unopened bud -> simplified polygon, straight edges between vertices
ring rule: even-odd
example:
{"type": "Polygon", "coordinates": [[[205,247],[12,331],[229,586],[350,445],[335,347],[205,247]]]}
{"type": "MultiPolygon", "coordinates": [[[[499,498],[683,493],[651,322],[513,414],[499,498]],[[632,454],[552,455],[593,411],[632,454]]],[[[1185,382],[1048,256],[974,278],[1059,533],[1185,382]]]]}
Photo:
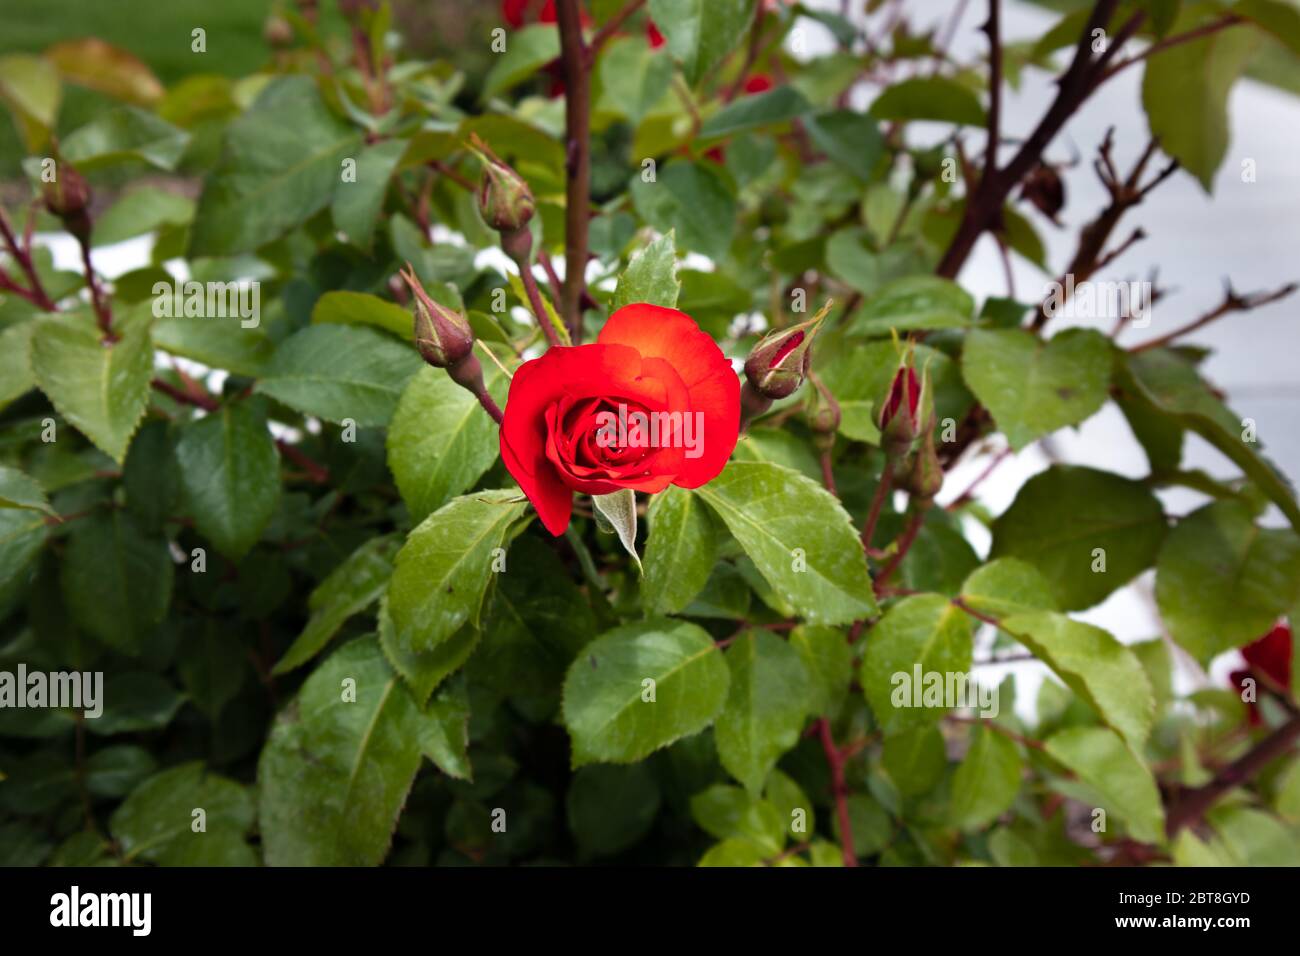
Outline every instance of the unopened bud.
{"type": "Polygon", "coordinates": [[[87,182],[71,163],[60,160],[56,164],[55,180],[42,182],[42,192],[45,203],[50,212],[61,219],[66,227],[73,235],[83,239],[89,237],[90,230],[89,207],[91,199],[91,191],[87,182]]]}
{"type": "Polygon", "coordinates": [[[466,319],[457,312],[434,301],[425,291],[408,263],[406,270],[399,273],[410,289],[415,301],[414,324],[414,336],[417,349],[428,364],[440,368],[451,369],[472,355],[474,340],[473,332],[466,319]]]}
{"type": "Polygon", "coordinates": [[[535,214],[535,201],[527,184],[516,171],[493,155],[482,141],[473,136],[471,148],[484,165],[484,174],[478,194],[480,212],[484,221],[492,228],[502,233],[513,233],[525,227],[535,214]]]}
{"type": "Polygon", "coordinates": [[[904,483],[905,487],[920,506],[928,507],[941,488],[943,481],[943,470],[938,458],[932,430],[927,431],[913,460],[910,473],[904,483]]]}
{"type": "Polygon", "coordinates": [[[882,435],[882,446],[890,459],[900,459],[907,454],[920,428],[920,410],[921,384],[912,365],[911,352],[905,355],[894,376],[882,407],[878,424],[882,435]]]}
{"type": "Polygon", "coordinates": [[[770,400],[782,399],[790,396],[799,388],[809,373],[811,362],[811,346],[820,324],[832,303],[828,302],[812,319],[789,328],[770,333],[754,347],[744,366],[745,376],[754,391],[770,400]]]}
{"type": "Polygon", "coordinates": [[[812,402],[806,416],[809,427],[813,434],[813,444],[820,451],[828,451],[834,446],[836,434],[841,423],[841,412],[839,404],[832,394],[816,376],[811,376],[814,387],[812,402]]]}

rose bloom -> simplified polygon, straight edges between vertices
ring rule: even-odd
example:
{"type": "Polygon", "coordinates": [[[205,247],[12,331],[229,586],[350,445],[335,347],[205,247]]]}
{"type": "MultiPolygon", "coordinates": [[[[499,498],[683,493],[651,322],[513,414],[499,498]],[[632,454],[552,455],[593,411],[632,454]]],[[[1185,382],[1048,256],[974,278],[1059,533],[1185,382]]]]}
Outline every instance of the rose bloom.
{"type": "Polygon", "coordinates": [[[504,464],[535,507],[546,529],[558,537],[568,527],[574,492],[602,495],[626,489],[656,494],[672,484],[692,489],[706,483],[722,471],[738,440],[740,380],[713,339],[682,311],[645,304],[631,304],[614,312],[592,345],[552,348],[515,371],[499,436],[504,464]],[[655,445],[633,440],[618,444],[610,420],[636,418],[639,413],[662,422],[682,422],[681,429],[661,428],[655,445]],[[699,434],[684,433],[698,422],[699,434]]]}

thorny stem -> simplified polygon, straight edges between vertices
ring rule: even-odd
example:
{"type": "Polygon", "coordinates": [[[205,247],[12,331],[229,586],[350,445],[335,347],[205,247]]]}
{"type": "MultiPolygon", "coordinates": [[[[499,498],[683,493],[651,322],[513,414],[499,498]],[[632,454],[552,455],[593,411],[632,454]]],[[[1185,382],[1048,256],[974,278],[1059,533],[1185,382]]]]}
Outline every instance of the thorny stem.
{"type": "Polygon", "coordinates": [[[535,278],[532,273],[530,264],[525,258],[517,263],[520,270],[521,281],[524,286],[532,310],[550,346],[555,347],[562,345],[559,339],[558,331],[554,328],[543,302],[535,278]]]}
{"type": "Polygon", "coordinates": [[[556,7],[561,43],[561,62],[565,79],[566,177],[565,275],[564,294],[559,309],[567,324],[574,344],[581,344],[582,322],[582,298],[588,253],[590,166],[589,106],[590,94],[590,59],[583,42],[578,0],[557,0],[556,7]]]}
{"type": "Polygon", "coordinates": [[[607,20],[593,36],[586,50],[584,64],[588,70],[594,65],[595,59],[604,44],[610,40],[630,17],[645,4],[646,0],[632,0],[607,20]]]}
{"type": "Polygon", "coordinates": [[[1291,717],[1287,722],[1275,729],[1244,755],[1218,772],[1213,780],[1201,787],[1184,791],[1167,812],[1166,831],[1171,839],[1183,827],[1195,825],[1219,798],[1238,786],[1248,782],[1272,761],[1288,753],[1300,735],[1300,715],[1291,707],[1291,717]]]}
{"type": "Polygon", "coordinates": [[[889,492],[891,481],[890,465],[886,463],[872,499],[868,515],[861,533],[861,542],[864,550],[870,552],[874,532],[882,509],[883,503],[889,492]]]}
{"type": "Polygon", "coordinates": [[[925,511],[914,507],[910,518],[899,540],[897,549],[875,581],[875,588],[878,592],[885,584],[906,556],[916,538],[925,518],[925,511]]]}
{"type": "Polygon", "coordinates": [[[1195,331],[1226,315],[1236,312],[1248,311],[1279,300],[1293,294],[1299,286],[1293,281],[1274,291],[1240,295],[1233,291],[1230,286],[1226,289],[1223,302],[1219,305],[1194,321],[1157,338],[1133,347],[1129,352],[1138,353],[1167,345],[1178,339],[1195,331]]]}
{"type": "Polygon", "coordinates": [[[839,826],[844,867],[857,867],[857,857],[854,851],[850,817],[847,804],[848,790],[844,773],[844,754],[837,749],[832,736],[828,717],[823,717],[818,720],[817,732],[831,773],[833,794],[839,826]]]}
{"type": "Polygon", "coordinates": [[[104,341],[111,343],[118,340],[112,329],[112,317],[111,308],[103,294],[94,270],[91,260],[90,244],[88,239],[78,237],[86,281],[91,295],[92,303],[98,325],[104,337],[104,341]]]}
{"type": "Polygon", "coordinates": [[[23,289],[12,282],[9,277],[0,272],[0,288],[19,295],[45,311],[57,311],[57,307],[47,294],[35,269],[31,255],[30,236],[30,217],[24,243],[19,243],[4,212],[0,209],[0,235],[14,260],[27,278],[29,289],[23,289]]]}

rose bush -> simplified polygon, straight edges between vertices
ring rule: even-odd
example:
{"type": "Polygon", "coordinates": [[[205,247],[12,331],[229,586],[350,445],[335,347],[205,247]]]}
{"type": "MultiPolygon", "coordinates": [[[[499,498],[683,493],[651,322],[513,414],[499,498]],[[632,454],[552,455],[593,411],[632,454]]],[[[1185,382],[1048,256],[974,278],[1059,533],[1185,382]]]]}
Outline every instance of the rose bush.
{"type": "Polygon", "coordinates": [[[836,5],[752,0],[7,0],[0,34],[0,864],[419,865],[1249,865],[1300,863],[1300,737],[1293,628],[1300,607],[1300,503],[1273,459],[1263,390],[1224,388],[1202,330],[1293,309],[1291,286],[1221,293],[1214,275],[1176,290],[1119,281],[1157,265],[1142,237],[1171,227],[1145,198],[1175,177],[1207,192],[1228,174],[1283,208],[1290,185],[1254,149],[1273,133],[1248,116],[1228,122],[1229,89],[1240,75],[1296,89],[1300,21],[1292,4],[1066,1],[1050,29],[1004,36],[1011,2],[836,5]],[[1141,81],[1141,110],[1064,164],[1066,127],[1117,76],[1141,81]],[[1099,175],[1100,208],[1084,208],[1080,178],[1099,175]],[[1109,427],[1104,442],[1070,442],[1068,428],[1109,427]]]}

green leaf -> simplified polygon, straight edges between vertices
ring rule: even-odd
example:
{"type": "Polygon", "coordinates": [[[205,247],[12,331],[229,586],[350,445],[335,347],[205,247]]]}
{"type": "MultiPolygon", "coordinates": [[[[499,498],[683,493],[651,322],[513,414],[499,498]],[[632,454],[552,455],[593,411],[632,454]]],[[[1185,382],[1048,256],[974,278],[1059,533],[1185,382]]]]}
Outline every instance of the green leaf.
{"type": "Polygon", "coordinates": [[[697,865],[701,867],[724,867],[728,868],[766,866],[768,853],[764,847],[745,839],[729,838],[714,845],[706,852],[697,865]]]}
{"type": "Polygon", "coordinates": [[[208,619],[192,629],[187,627],[178,652],[178,670],[190,699],[211,721],[216,722],[223,709],[240,691],[248,672],[247,661],[241,653],[243,649],[236,636],[229,633],[216,619],[208,619]]]}
{"type": "Polygon", "coordinates": [[[207,771],[202,762],[194,761],[165,770],[143,782],[114,812],[109,826],[126,861],[147,860],[166,866],[256,866],[257,857],[245,839],[254,824],[254,802],[247,788],[233,781],[207,771]],[[197,831],[198,810],[202,810],[203,829],[197,831]]]}
{"type": "Polygon", "coordinates": [[[248,320],[232,315],[227,317],[170,317],[157,319],[152,326],[153,344],[164,351],[205,364],[212,368],[227,370],[238,375],[258,377],[264,374],[274,351],[272,340],[262,330],[242,324],[248,320]]]}
{"type": "Polygon", "coordinates": [[[476,628],[467,624],[441,644],[429,651],[416,651],[399,643],[387,606],[387,595],[380,599],[378,618],[380,645],[386,659],[407,685],[417,704],[423,705],[446,678],[461,668],[478,647],[483,634],[476,628]]]}
{"type": "Polygon", "coordinates": [[[652,613],[671,614],[681,612],[704,588],[716,563],[717,535],[713,520],[698,496],[689,489],[670,486],[661,493],[651,496],[647,514],[650,529],[645,548],[641,594],[643,606],[652,613]]]}
{"type": "MultiPolygon", "coordinates": [[[[854,852],[858,858],[875,855],[889,843],[894,833],[894,825],[888,813],[877,801],[866,795],[854,793],[846,799],[854,852]]],[[[832,816],[833,829],[838,842],[841,833],[838,813],[832,816]]]]}
{"type": "Polygon", "coordinates": [[[885,150],[884,138],[876,121],[866,115],[847,109],[837,109],[804,119],[804,127],[814,144],[833,161],[863,181],[869,181],[885,150]]]}
{"type": "Polygon", "coordinates": [[[525,698],[538,703],[538,711],[552,712],[558,704],[558,692],[569,664],[598,630],[591,603],[575,582],[554,548],[535,535],[521,535],[510,547],[506,569],[499,577],[484,627],[485,639],[476,656],[471,681],[492,687],[518,701],[525,698]]]}
{"type": "Polygon", "coordinates": [[[1074,466],[1055,466],[1024,483],[1011,507],[994,522],[990,557],[1017,557],[1033,565],[1049,582],[1058,606],[1068,611],[1094,606],[1152,564],[1165,537],[1166,525],[1161,503],[1144,484],[1090,468],[1074,466]]]}
{"type": "Polygon", "coordinates": [[[947,765],[947,755],[943,735],[936,726],[924,726],[889,736],[884,740],[881,760],[884,768],[900,793],[905,796],[914,796],[928,792],[941,780],[947,765]]]}
{"type": "Polygon", "coordinates": [[[405,339],[414,341],[413,313],[398,305],[370,294],[348,291],[332,291],[320,296],[313,307],[311,319],[313,324],[369,325],[405,339]]]}
{"type": "Polygon", "coordinates": [[[1284,0],[1239,0],[1232,8],[1233,13],[1247,18],[1253,21],[1262,29],[1284,44],[1293,55],[1300,56],[1300,10],[1284,0]]]}
{"type": "Polygon", "coordinates": [[[810,108],[808,101],[793,86],[779,86],[765,92],[741,97],[729,103],[703,123],[696,137],[703,140],[719,138],[762,127],[785,123],[807,112],[810,108]]]}
{"type": "Polygon", "coordinates": [[[635,127],[663,99],[669,88],[673,73],[673,61],[662,51],[652,50],[645,39],[634,36],[617,38],[608,44],[599,59],[598,72],[602,94],[600,107],[618,112],[635,127]]]}
{"type": "Polygon", "coordinates": [[[981,829],[994,821],[1011,806],[1020,787],[1023,762],[1016,744],[1004,735],[977,724],[973,730],[969,748],[953,778],[949,813],[952,824],[963,829],[981,829]]]}
{"type": "Polygon", "coordinates": [[[1300,842],[1293,830],[1263,811],[1240,805],[1220,805],[1205,814],[1227,856],[1229,866],[1294,867],[1300,864],[1300,842]]]}
{"type": "Polygon", "coordinates": [[[868,112],[873,117],[883,120],[930,120],[965,125],[982,126],[987,121],[984,110],[975,94],[967,87],[953,80],[938,76],[909,79],[889,86],[872,104],[868,112]]]}
{"type": "Polygon", "coordinates": [[[970,324],[974,309],[974,299],[953,281],[932,276],[911,276],[889,282],[875,292],[853,321],[852,331],[865,334],[888,334],[890,330],[904,331],[963,327],[970,324]]]}
{"type": "MultiPolygon", "coordinates": [[[[1214,176],[1227,150],[1229,137],[1227,101],[1230,88],[1248,65],[1260,38],[1250,30],[1226,29],[1170,47],[1147,60],[1142,86],[1142,101],[1152,136],[1160,141],[1161,148],[1195,176],[1207,193],[1212,191],[1214,176]]],[[[1173,30],[1177,34],[1195,26],[1196,10],[1189,7],[1179,18],[1173,30]]]]}
{"type": "Polygon", "coordinates": [[[30,343],[37,323],[29,321],[3,329],[0,333],[0,409],[38,385],[31,367],[30,357],[31,349],[30,343]]]}
{"type": "Polygon", "coordinates": [[[275,675],[286,673],[313,658],[333,637],[350,617],[360,613],[379,600],[386,590],[392,573],[397,543],[392,535],[369,539],[345,559],[313,590],[308,600],[308,609],[311,615],[306,626],[272,670],[275,675]]]}
{"type": "Polygon", "coordinates": [[[733,453],[733,459],[738,461],[767,462],[798,472],[816,481],[821,481],[820,464],[813,450],[805,438],[784,429],[755,426],[748,429],[740,438],[733,453]]]}
{"type": "Polygon", "coordinates": [[[724,709],[717,717],[714,732],[719,758],[723,766],[752,793],[758,793],[778,759],[796,745],[805,716],[813,709],[814,687],[800,653],[770,631],[755,629],[737,636],[725,654],[730,675],[730,687],[724,709]]]}
{"type": "MultiPolygon", "coordinates": [[[[471,392],[454,382],[444,370],[426,366],[411,378],[401,396],[387,435],[388,464],[413,520],[418,522],[450,500],[473,486],[500,456],[498,427],[471,392]]],[[[494,363],[484,362],[483,369],[485,384],[500,406],[504,407],[507,380],[494,363]]]]}
{"type": "Polygon", "coordinates": [[[42,57],[24,53],[12,53],[0,58],[0,100],[12,110],[15,126],[30,150],[35,151],[45,144],[56,123],[62,96],[62,84],[57,69],[42,57]]]}
{"type": "Polygon", "coordinates": [[[857,532],[838,501],[814,481],[782,467],[768,463],[732,461],[719,477],[695,491],[724,523],[768,583],[810,623],[844,624],[875,614],[875,600],[857,532]]]}
{"type": "Polygon", "coordinates": [[[101,796],[119,798],[126,796],[157,769],[155,759],[149,751],[142,747],[134,745],[113,745],[97,751],[86,761],[86,784],[91,793],[101,796]]]}
{"type": "Polygon", "coordinates": [[[616,533],[624,549],[632,559],[639,572],[642,572],[641,562],[636,550],[637,512],[635,492],[631,489],[624,489],[608,494],[591,496],[594,509],[599,517],[616,533]]]}
{"type": "Polygon", "coordinates": [[[273,516],[280,499],[279,455],[267,426],[265,402],[258,400],[229,401],[216,411],[183,427],[176,449],[181,483],[196,529],[224,555],[238,560],[254,545],[273,516]]]}
{"type": "Polygon", "coordinates": [[[1113,730],[1096,727],[1076,727],[1059,731],[1044,742],[1047,753],[1076,774],[1097,793],[1107,811],[1124,822],[1135,839],[1150,843],[1162,842],[1164,834],[1164,812],[1155,780],[1149,768],[1113,730]]]}
{"type": "Polygon", "coordinates": [[[641,841],[651,829],[660,806],[660,794],[653,775],[644,763],[625,766],[611,765],[591,765],[580,768],[574,775],[566,799],[568,825],[576,840],[582,855],[589,858],[613,855],[641,841]]]}
{"type": "Polygon", "coordinates": [[[463,680],[457,680],[448,686],[424,707],[418,730],[419,745],[423,754],[448,776],[463,780],[472,780],[470,761],[468,756],[470,708],[466,685],[463,680]]]}
{"type": "Polygon", "coordinates": [[[99,116],[90,123],[72,132],[60,143],[60,152],[63,159],[86,171],[126,161],[143,161],[160,169],[170,171],[176,168],[189,143],[189,133],[164,121],[154,114],[132,106],[123,106],[99,116]]]}
{"type": "Polygon", "coordinates": [[[421,725],[425,719],[407,689],[389,667],[375,638],[363,638],[347,644],[324,661],[307,679],[294,702],[280,714],[259,760],[260,826],[267,864],[278,866],[372,866],[382,862],[388,851],[395,826],[421,760],[421,725]]]}
{"type": "Polygon", "coordinates": [[[773,856],[781,852],[785,845],[786,819],[773,803],[736,786],[716,784],[690,797],[690,814],[699,826],[712,836],[722,840],[733,838],[747,841],[760,848],[764,854],[773,856]]]}
{"type": "Polygon", "coordinates": [[[1049,582],[1034,564],[1015,558],[996,558],[976,569],[967,577],[961,588],[962,601],[976,611],[996,617],[1008,616],[1022,611],[1059,610],[1049,582]]]}
{"type": "Polygon", "coordinates": [[[122,653],[137,654],[150,633],[164,618],[170,603],[174,568],[165,538],[144,533],[131,515],[118,508],[77,520],[69,537],[61,569],[64,599],[75,622],[91,635],[122,653]]]}
{"type": "Polygon", "coordinates": [[[681,65],[688,82],[695,87],[740,42],[754,17],[757,4],[756,0],[649,0],[649,14],[664,36],[670,53],[681,65]]]}
{"type": "Polygon", "coordinates": [[[634,256],[620,277],[610,307],[611,312],[633,303],[646,303],[672,308],[676,307],[681,284],[677,279],[676,266],[675,233],[671,230],[666,234],[654,240],[634,256]]]}
{"type": "Polygon", "coordinates": [[[95,719],[86,721],[86,727],[92,733],[103,736],[158,730],[169,725],[186,699],[168,681],[154,673],[138,671],[121,674],[111,674],[106,677],[104,692],[105,703],[102,715],[95,719]]]}
{"type": "Polygon", "coordinates": [[[304,75],[280,77],[268,84],[250,110],[227,127],[221,159],[205,185],[190,234],[190,256],[220,256],[252,251],[284,234],[328,206],[341,182],[342,159],[356,156],[360,148],[360,132],[328,112],[312,79],[304,75]]]}
{"type": "Polygon", "coordinates": [[[1300,509],[1291,485],[1245,438],[1244,422],[1223,406],[1197,374],[1194,367],[1169,350],[1155,349],[1127,356],[1122,368],[1126,373],[1122,381],[1161,411],[1172,416],[1185,427],[1197,433],[1233,461],[1251,480],[1287,517],[1293,528],[1300,532],[1300,509]]]}
{"type": "Polygon", "coordinates": [[[31,576],[25,573],[39,555],[48,533],[45,516],[35,511],[5,508],[0,510],[0,610],[8,611],[10,601],[23,592],[31,576]]]}
{"type": "Polygon", "coordinates": [[[930,674],[938,674],[945,684],[947,674],[969,675],[972,657],[972,634],[968,616],[940,595],[922,594],[906,597],[891,607],[870,631],[860,671],[860,683],[877,721],[887,734],[933,723],[946,711],[944,706],[915,705],[918,698],[925,702],[923,693],[930,674]],[[917,667],[920,672],[920,685],[917,684],[917,667]]]}
{"type": "Polygon", "coordinates": [[[1014,450],[1019,450],[1035,440],[1064,427],[1081,423],[1100,409],[1108,396],[1112,360],[1110,342],[1096,330],[1068,329],[1045,343],[1027,331],[1017,329],[975,330],[968,335],[961,358],[964,377],[972,392],[989,409],[1014,450]]]}
{"type": "Polygon", "coordinates": [[[800,655],[811,679],[810,713],[824,715],[835,714],[846,696],[853,677],[853,652],[844,632],[837,628],[801,624],[790,632],[789,643],[800,655]]]}
{"type": "Polygon", "coordinates": [[[386,425],[391,419],[407,381],[424,366],[415,350],[377,331],[362,327],[315,324],[298,332],[278,346],[266,374],[255,389],[305,414],[343,425],[348,418],[361,427],[386,425]]]}
{"type": "Polygon", "coordinates": [[[510,31],[507,37],[504,52],[493,57],[493,65],[484,80],[482,98],[486,100],[505,92],[527,79],[545,65],[560,57],[560,40],[558,28],[553,24],[534,24],[510,31]]]}
{"type": "Polygon", "coordinates": [[[456,498],[425,519],[409,536],[398,554],[387,593],[397,646],[409,652],[428,652],[449,639],[467,622],[477,626],[499,549],[504,548],[523,515],[527,504],[515,491],[494,490],[456,498]]]}
{"type": "Polygon", "coordinates": [[[196,205],[193,200],[183,195],[157,188],[146,186],[132,189],[96,218],[92,235],[94,246],[109,245],[152,232],[169,225],[184,226],[192,221],[196,205]]]}
{"type": "Polygon", "coordinates": [[[646,182],[639,173],[632,178],[630,190],[636,211],[646,223],[662,233],[674,231],[678,246],[699,252],[715,260],[725,259],[735,232],[737,206],[733,193],[721,174],[711,164],[674,160],[659,168],[654,181],[646,182]]]}
{"type": "Polygon", "coordinates": [[[1276,620],[1300,600],[1300,536],[1289,529],[1270,529],[1257,527],[1247,506],[1239,502],[1225,501],[1207,505],[1182,520],[1169,535],[1157,561],[1156,598],[1162,617],[1174,640],[1203,663],[1226,650],[1244,645],[1266,633],[1276,620]]]}
{"type": "Polygon", "coordinates": [[[1155,697],[1149,678],[1136,655],[1103,629],[1071,619],[1060,613],[1047,611],[1025,611],[1001,619],[1000,626],[1056,671],[1065,683],[1091,706],[1102,720],[1117,731],[1135,748],[1142,747],[1150,732],[1155,715],[1155,697]]]}
{"type": "Polygon", "coordinates": [[[130,316],[117,321],[115,330],[120,338],[110,346],[102,344],[102,332],[85,316],[50,316],[36,320],[31,342],[31,366],[37,382],[60,414],[116,462],[123,463],[129,442],[146,410],[153,368],[153,353],[147,321],[142,317],[130,316]]]}
{"type": "Polygon", "coordinates": [[[0,465],[0,509],[19,509],[35,511],[54,516],[54,511],[50,506],[44,490],[40,483],[31,477],[16,469],[0,465]]]}
{"type": "Polygon", "coordinates": [[[574,661],[565,680],[562,713],[572,741],[572,760],[574,767],[593,762],[633,763],[682,737],[694,734],[708,726],[723,708],[728,693],[729,671],[709,633],[694,624],[666,619],[652,619],[611,630],[592,641],[574,661]]]}
{"type": "Polygon", "coordinates": [[[365,250],[370,249],[375,223],[381,212],[390,179],[407,145],[405,139],[393,139],[363,148],[356,157],[355,180],[342,180],[335,189],[331,211],[332,218],[336,227],[348,236],[351,243],[365,250]]]}

